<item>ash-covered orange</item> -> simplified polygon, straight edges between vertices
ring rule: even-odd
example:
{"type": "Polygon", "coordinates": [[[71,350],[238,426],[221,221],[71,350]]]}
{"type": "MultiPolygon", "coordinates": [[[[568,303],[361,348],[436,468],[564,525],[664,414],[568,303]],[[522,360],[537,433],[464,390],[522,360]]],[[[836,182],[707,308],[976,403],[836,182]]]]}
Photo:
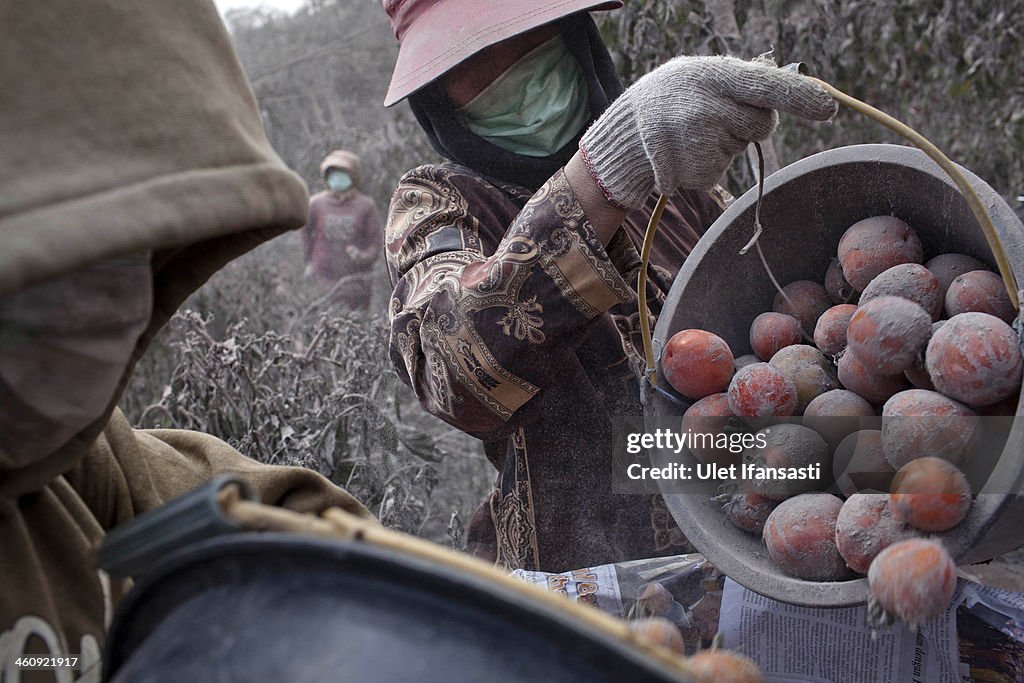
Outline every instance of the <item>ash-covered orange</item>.
{"type": "Polygon", "coordinates": [[[948,289],[944,300],[946,313],[950,317],[969,312],[978,312],[992,315],[1010,324],[1017,315],[1002,279],[998,274],[985,270],[979,270],[966,273],[955,278],[948,289]]]}
{"type": "Polygon", "coordinates": [[[915,536],[914,530],[905,523],[895,518],[890,507],[889,496],[883,493],[855,493],[844,503],[836,521],[836,544],[841,555],[852,570],[860,574],[866,574],[872,561],[883,550],[894,543],[915,536]]]}
{"type": "Polygon", "coordinates": [[[980,437],[977,414],[966,405],[934,391],[911,389],[894,395],[883,405],[882,436],[884,453],[887,460],[893,467],[899,468],[914,460],[927,456],[939,457],[954,463],[963,463],[980,437]]]}
{"type": "Polygon", "coordinates": [[[895,518],[923,531],[934,532],[944,531],[953,528],[963,520],[970,508],[972,500],[970,485],[961,471],[947,461],[933,457],[923,457],[908,463],[898,470],[893,480],[890,494],[893,513],[895,518]]]}
{"type": "Polygon", "coordinates": [[[985,406],[998,403],[1019,393],[1024,366],[1017,334],[1004,321],[985,313],[962,313],[950,319],[933,334],[926,351],[926,365],[930,378],[939,392],[964,403],[974,406],[985,406]]]}
{"type": "Polygon", "coordinates": [[[904,375],[900,373],[890,375],[877,373],[873,371],[854,353],[848,349],[838,361],[838,376],[841,383],[846,389],[854,392],[873,404],[878,405],[882,404],[893,395],[908,388],[909,384],[904,375]]]}
{"type": "Polygon", "coordinates": [[[761,418],[784,417],[793,415],[798,403],[796,386],[782,373],[767,363],[754,363],[738,370],[729,385],[728,392],[729,409],[736,415],[749,421],[761,418]]]}
{"type": "Polygon", "coordinates": [[[931,317],[933,321],[940,318],[943,310],[944,301],[940,294],[940,283],[933,273],[918,263],[906,263],[889,268],[873,278],[863,291],[859,300],[859,306],[871,300],[883,296],[895,296],[910,300],[922,307],[931,317]]]}
{"type": "Polygon", "coordinates": [[[808,280],[800,280],[788,284],[782,288],[782,293],[776,293],[773,302],[773,311],[793,316],[799,321],[802,329],[810,336],[818,319],[832,304],[831,300],[821,284],[808,280]]]}
{"type": "Polygon", "coordinates": [[[968,255],[957,253],[946,253],[934,257],[925,263],[925,267],[934,274],[940,283],[939,296],[944,303],[947,291],[955,278],[966,273],[978,270],[990,270],[989,266],[981,261],[968,255]]]}
{"type": "Polygon", "coordinates": [[[828,446],[820,435],[812,429],[799,424],[783,423],[764,428],[757,433],[758,441],[763,442],[763,446],[756,445],[744,452],[744,463],[754,466],[755,476],[743,479],[744,488],[767,498],[778,501],[800,494],[823,489],[827,483],[827,472],[825,468],[829,454],[828,446]],[[777,470],[792,468],[809,470],[814,465],[818,466],[819,478],[793,479],[778,479],[758,476],[762,468],[777,470]]]}
{"type": "Polygon", "coordinates": [[[717,649],[698,652],[687,660],[692,675],[696,677],[697,683],[765,683],[765,677],[755,662],[742,654],[725,650],[717,649]]]}
{"type": "Polygon", "coordinates": [[[684,396],[694,400],[716,393],[723,392],[729,384],[734,368],[734,356],[728,345],[721,337],[703,330],[691,329],[678,332],[670,338],[664,349],[661,363],[664,376],[674,389],[684,396]]]}
{"type": "Polygon", "coordinates": [[[851,319],[858,306],[851,304],[841,304],[832,307],[825,311],[818,320],[814,328],[813,337],[816,347],[823,352],[833,356],[837,355],[847,347],[847,329],[851,319]]]}
{"type": "Polygon", "coordinates": [[[829,445],[830,449],[834,451],[846,436],[866,426],[870,418],[874,418],[876,414],[874,409],[867,400],[851,391],[843,389],[834,389],[818,396],[811,401],[804,412],[803,424],[819,433],[829,445]]]}
{"type": "Polygon", "coordinates": [[[894,543],[879,553],[869,567],[868,580],[873,602],[883,609],[888,615],[905,623],[914,628],[944,612],[953,597],[956,586],[956,567],[948,552],[938,541],[915,538],[894,543]]]}
{"type": "Polygon", "coordinates": [[[842,441],[836,450],[833,462],[833,469],[836,485],[844,495],[849,496],[859,492],[888,492],[896,470],[885,459],[882,447],[881,431],[876,429],[865,429],[851,434],[842,441]]]}
{"type": "Polygon", "coordinates": [[[797,391],[798,402],[794,411],[794,415],[802,415],[810,401],[826,392],[839,388],[839,382],[834,365],[815,347],[803,344],[784,347],[770,359],[769,364],[781,372],[793,383],[797,391]]]}
{"type": "Polygon", "coordinates": [[[800,323],[797,319],[790,315],[774,312],[766,312],[757,316],[751,324],[749,339],[751,348],[760,360],[768,361],[781,349],[788,346],[801,343],[803,335],[800,323]]]}
{"type": "Polygon", "coordinates": [[[844,502],[838,498],[826,493],[808,493],[785,500],[767,518],[763,535],[769,554],[779,567],[788,574],[797,578],[814,581],[834,581],[849,578],[850,572],[835,543],[836,521],[844,502]]]}
{"type": "Polygon", "coordinates": [[[761,534],[768,517],[779,503],[752,491],[738,491],[732,495],[722,508],[727,520],[738,528],[750,533],[761,534]]]}
{"type": "MultiPolygon", "coordinates": [[[[721,434],[733,416],[728,400],[728,395],[723,392],[704,397],[693,404],[683,413],[682,427],[683,433],[707,434],[716,435],[721,434]]],[[[706,463],[714,463],[722,465],[739,464],[742,453],[731,453],[727,446],[718,449],[706,439],[690,444],[690,452],[700,461],[706,463]]]]}
{"type": "Polygon", "coordinates": [[[891,216],[878,216],[859,221],[848,228],[840,240],[838,248],[838,255],[844,277],[856,291],[862,292],[872,279],[889,268],[904,263],[921,263],[923,259],[923,248],[919,238],[913,229],[903,221],[891,216]]]}
{"type": "Polygon", "coordinates": [[[853,288],[843,275],[842,267],[838,259],[832,259],[824,277],[824,287],[832,303],[836,305],[850,303],[856,304],[858,300],[859,296],[858,292],[853,288]]]}
{"type": "Polygon", "coordinates": [[[928,313],[916,303],[899,297],[882,296],[861,304],[851,317],[847,332],[848,348],[875,374],[889,374],[902,373],[913,364],[917,353],[928,340],[931,333],[932,320],[928,313]]]}

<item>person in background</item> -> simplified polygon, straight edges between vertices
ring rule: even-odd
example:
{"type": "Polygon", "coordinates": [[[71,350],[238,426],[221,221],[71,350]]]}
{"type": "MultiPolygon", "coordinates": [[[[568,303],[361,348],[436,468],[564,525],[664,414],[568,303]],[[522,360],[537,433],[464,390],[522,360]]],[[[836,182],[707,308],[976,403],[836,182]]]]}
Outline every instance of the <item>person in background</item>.
{"type": "Polygon", "coordinates": [[[337,506],[369,518],[360,502],[312,470],[257,464],[214,436],[181,430],[135,430],[115,407],[133,367],[159,329],[192,291],[230,260],[305,221],[308,197],[302,181],[282,164],[265,137],[255,100],[211,0],[112,2],[100,0],[55,0],[21,6],[0,24],[0,80],[5,90],[0,115],[0,452],[0,681],[100,681],[100,654],[115,605],[130,584],[107,576],[97,565],[96,549],[107,531],[194,488],[216,475],[231,473],[242,477],[264,502],[310,513],[337,506]],[[17,662],[24,655],[80,656],[79,671],[28,671],[17,662]]]}
{"type": "Polygon", "coordinates": [[[496,488],[471,520],[467,535],[469,551],[508,567],[557,572],[623,560],[686,552],[687,543],[659,497],[613,494],[613,429],[620,416],[641,416],[636,281],[640,265],[637,249],[659,192],[671,197],[653,248],[648,305],[656,315],[668,286],[696,242],[723,210],[722,195],[714,187],[734,156],[775,130],[778,110],[814,120],[830,120],[837,106],[823,89],[766,61],[718,57],[673,59],[624,90],[589,11],[619,8],[620,2],[521,0],[493,3],[470,0],[382,0],[400,47],[384,106],[407,101],[433,147],[449,162],[421,166],[406,173],[392,197],[386,230],[386,256],[394,288],[390,309],[392,364],[427,410],[484,442],[485,452],[499,473],[496,488]]]}
{"type": "Polygon", "coordinates": [[[372,286],[371,276],[383,244],[383,234],[379,211],[372,199],[361,191],[362,167],[360,158],[351,151],[337,150],[327,155],[319,166],[327,189],[313,196],[310,201],[308,221],[302,233],[307,274],[314,274],[324,286],[331,288],[333,301],[351,310],[365,311],[369,309],[372,286]]]}

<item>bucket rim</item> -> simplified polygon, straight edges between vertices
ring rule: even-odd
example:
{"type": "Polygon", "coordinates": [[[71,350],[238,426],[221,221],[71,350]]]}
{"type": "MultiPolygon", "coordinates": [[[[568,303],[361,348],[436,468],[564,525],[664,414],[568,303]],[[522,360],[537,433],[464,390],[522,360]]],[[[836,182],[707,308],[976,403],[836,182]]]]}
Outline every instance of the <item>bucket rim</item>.
{"type": "Polygon", "coordinates": [[[162,604],[158,598],[162,588],[182,588],[182,579],[223,559],[267,557],[270,562],[299,558],[399,584],[402,578],[417,577],[415,588],[436,599],[453,599],[479,610],[481,604],[504,607],[514,615],[508,621],[532,624],[532,630],[546,625],[548,629],[586,639],[609,656],[635,668],[644,680],[689,683],[688,678],[650,658],[630,643],[582,622],[544,602],[445,565],[355,540],[339,540],[282,532],[246,532],[209,539],[186,546],[172,553],[141,577],[117,606],[104,649],[102,680],[109,681],[175,606],[224,582],[185,583],[184,595],[172,604],[162,604]]]}

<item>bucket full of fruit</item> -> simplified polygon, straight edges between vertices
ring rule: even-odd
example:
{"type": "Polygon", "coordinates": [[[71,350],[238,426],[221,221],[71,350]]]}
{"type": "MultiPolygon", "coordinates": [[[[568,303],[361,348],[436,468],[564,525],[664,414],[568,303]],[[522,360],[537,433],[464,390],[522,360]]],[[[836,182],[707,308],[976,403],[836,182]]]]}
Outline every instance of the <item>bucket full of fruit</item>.
{"type": "Polygon", "coordinates": [[[955,566],[993,558],[1024,543],[1024,421],[1019,420],[1022,367],[1017,292],[1006,284],[1024,280],[1024,227],[1001,197],[981,179],[957,167],[990,218],[999,247],[993,250],[962,190],[923,151],[897,145],[859,145],[827,151],[801,160],[764,179],[763,194],[753,189],[731,205],[695,247],[673,284],[653,333],[654,365],[645,407],[647,421],[674,424],[681,431],[760,434],[756,443],[737,455],[705,448],[652,451],[653,465],[735,464],[740,476],[690,482],[684,494],[663,481],[666,504],[689,541],[725,574],[758,593],[784,602],[812,606],[846,606],[865,602],[872,592],[887,613],[913,623],[929,616],[930,606],[900,604],[906,596],[886,582],[934,582],[939,596],[955,587],[955,566]],[[772,475],[786,469],[822,472],[816,480],[777,481],[772,475]],[[754,251],[750,238],[763,226],[754,251]]]}

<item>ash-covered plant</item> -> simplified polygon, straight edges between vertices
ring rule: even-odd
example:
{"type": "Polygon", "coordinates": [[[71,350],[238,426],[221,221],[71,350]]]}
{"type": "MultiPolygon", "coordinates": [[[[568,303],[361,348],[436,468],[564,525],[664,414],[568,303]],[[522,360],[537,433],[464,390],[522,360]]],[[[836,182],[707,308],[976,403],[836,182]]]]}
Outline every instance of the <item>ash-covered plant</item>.
{"type": "Polygon", "coordinates": [[[384,372],[387,334],[383,334],[381,318],[322,313],[308,329],[308,339],[298,339],[270,330],[258,330],[246,320],[230,325],[220,340],[210,333],[211,318],[186,310],[171,321],[177,364],[160,400],[144,409],[138,421],[142,426],[192,429],[216,435],[247,455],[268,464],[303,466],[321,472],[365,502],[386,525],[418,532],[427,511],[427,502],[437,481],[436,464],[446,455],[432,439],[401,420],[401,401],[393,374],[384,372]]]}
{"type": "Polygon", "coordinates": [[[368,288],[372,313],[349,313],[332,304],[331,289],[304,277],[299,235],[291,232],[228,264],[194,295],[162,331],[136,367],[120,406],[135,426],[194,429],[222,438],[250,457],[270,464],[301,465],[322,473],[357,496],[385,525],[461,547],[460,527],[491,488],[492,469],[484,457],[480,442],[455,430],[423,411],[408,388],[398,380],[387,355],[389,329],[383,311],[388,279],[382,272],[368,288]]]}

